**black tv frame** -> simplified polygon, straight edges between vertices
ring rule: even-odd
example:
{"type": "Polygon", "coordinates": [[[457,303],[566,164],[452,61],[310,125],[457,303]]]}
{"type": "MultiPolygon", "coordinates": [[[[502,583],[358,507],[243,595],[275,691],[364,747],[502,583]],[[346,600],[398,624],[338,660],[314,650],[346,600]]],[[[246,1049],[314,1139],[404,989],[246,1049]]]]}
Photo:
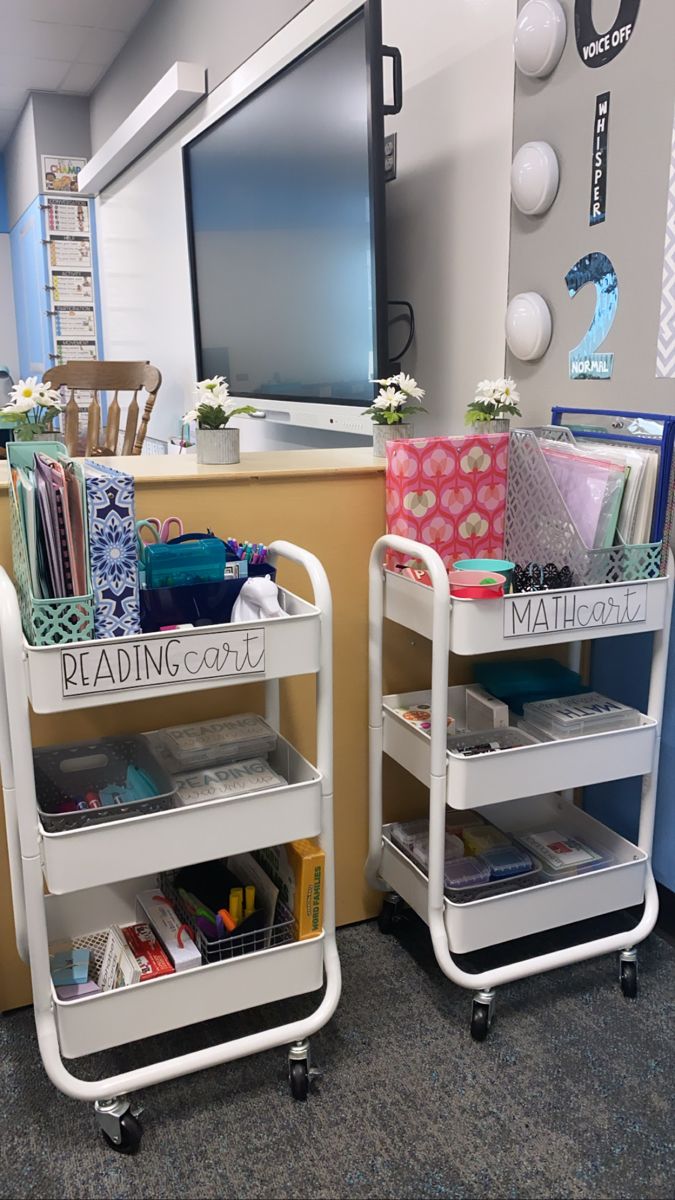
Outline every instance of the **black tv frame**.
{"type": "MultiPolygon", "coordinates": [[[[401,72],[399,51],[382,45],[381,0],[363,0],[362,4],[346,18],[293,59],[258,88],[183,146],[182,153],[194,339],[198,378],[203,376],[202,346],[199,314],[189,158],[189,150],[236,111],[288,72],[363,14],[365,22],[366,44],[366,62],[370,83],[368,91],[368,139],[371,222],[371,247],[375,317],[374,342],[376,358],[374,374],[376,378],[389,373],[386,218],[384,154],[384,115],[400,111],[401,72]],[[394,104],[390,106],[384,103],[383,57],[392,57],[394,64],[394,104]]],[[[333,396],[328,397],[274,393],[238,393],[231,388],[231,395],[236,397],[285,402],[331,405],[362,408],[365,401],[333,396]]]]}

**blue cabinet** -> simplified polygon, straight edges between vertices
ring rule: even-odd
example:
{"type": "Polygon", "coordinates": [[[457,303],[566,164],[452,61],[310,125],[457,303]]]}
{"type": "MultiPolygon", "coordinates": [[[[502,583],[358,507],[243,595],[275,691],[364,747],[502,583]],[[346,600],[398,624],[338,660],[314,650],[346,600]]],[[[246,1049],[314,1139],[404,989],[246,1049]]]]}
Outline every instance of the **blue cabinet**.
{"type": "Polygon", "coordinates": [[[54,361],[50,356],[54,349],[50,319],[48,313],[50,306],[49,277],[40,198],[36,198],[10,232],[10,238],[20,372],[21,377],[32,375],[41,376],[54,361]]]}

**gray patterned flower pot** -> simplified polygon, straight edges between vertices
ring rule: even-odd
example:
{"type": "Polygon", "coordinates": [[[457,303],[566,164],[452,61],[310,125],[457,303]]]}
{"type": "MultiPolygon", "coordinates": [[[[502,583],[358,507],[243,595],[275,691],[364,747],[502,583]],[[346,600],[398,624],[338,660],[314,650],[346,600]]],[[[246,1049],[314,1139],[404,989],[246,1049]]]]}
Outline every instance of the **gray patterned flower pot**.
{"type": "Polygon", "coordinates": [[[224,428],[216,430],[197,429],[197,460],[198,464],[219,465],[238,463],[240,459],[240,429],[229,425],[224,428]]]}
{"type": "Polygon", "coordinates": [[[379,458],[386,458],[386,442],[407,439],[414,437],[414,427],[412,423],[403,422],[395,425],[387,425],[373,424],[373,456],[379,458]]]}
{"type": "Polygon", "coordinates": [[[510,418],[496,418],[489,421],[480,423],[476,428],[476,432],[497,433],[509,432],[510,428],[510,418]]]}

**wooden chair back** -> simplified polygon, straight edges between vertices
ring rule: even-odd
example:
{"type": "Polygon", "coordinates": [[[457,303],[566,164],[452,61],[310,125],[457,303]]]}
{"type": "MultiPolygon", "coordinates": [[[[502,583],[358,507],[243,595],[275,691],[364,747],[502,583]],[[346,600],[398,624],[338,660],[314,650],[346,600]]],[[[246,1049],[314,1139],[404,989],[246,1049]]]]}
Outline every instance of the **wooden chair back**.
{"type": "Polygon", "coordinates": [[[55,390],[66,388],[70,394],[64,408],[64,439],[69,455],[140,455],[161,381],[161,372],[148,362],[133,362],[106,360],[77,360],[50,368],[42,378],[55,390]],[[75,397],[76,391],[86,391],[95,393],[88,406],[86,428],[82,435],[80,428],[82,411],[75,397]],[[121,414],[119,392],[132,392],[132,398],[126,410],[125,429],[121,447],[118,446],[121,414]],[[113,398],[108,405],[106,427],[101,431],[101,417],[100,392],[114,392],[113,398]],[[146,392],[146,397],[139,425],[139,392],[146,392]]]}

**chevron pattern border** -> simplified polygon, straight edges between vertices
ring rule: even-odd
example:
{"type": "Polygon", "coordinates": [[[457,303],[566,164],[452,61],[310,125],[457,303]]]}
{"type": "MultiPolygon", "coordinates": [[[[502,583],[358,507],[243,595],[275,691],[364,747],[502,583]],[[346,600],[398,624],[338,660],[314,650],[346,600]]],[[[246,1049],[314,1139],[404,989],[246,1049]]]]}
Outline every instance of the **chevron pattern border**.
{"type": "Polygon", "coordinates": [[[672,149],[665,242],[661,308],[656,361],[656,377],[675,378],[675,112],[674,114],[672,149]]]}

